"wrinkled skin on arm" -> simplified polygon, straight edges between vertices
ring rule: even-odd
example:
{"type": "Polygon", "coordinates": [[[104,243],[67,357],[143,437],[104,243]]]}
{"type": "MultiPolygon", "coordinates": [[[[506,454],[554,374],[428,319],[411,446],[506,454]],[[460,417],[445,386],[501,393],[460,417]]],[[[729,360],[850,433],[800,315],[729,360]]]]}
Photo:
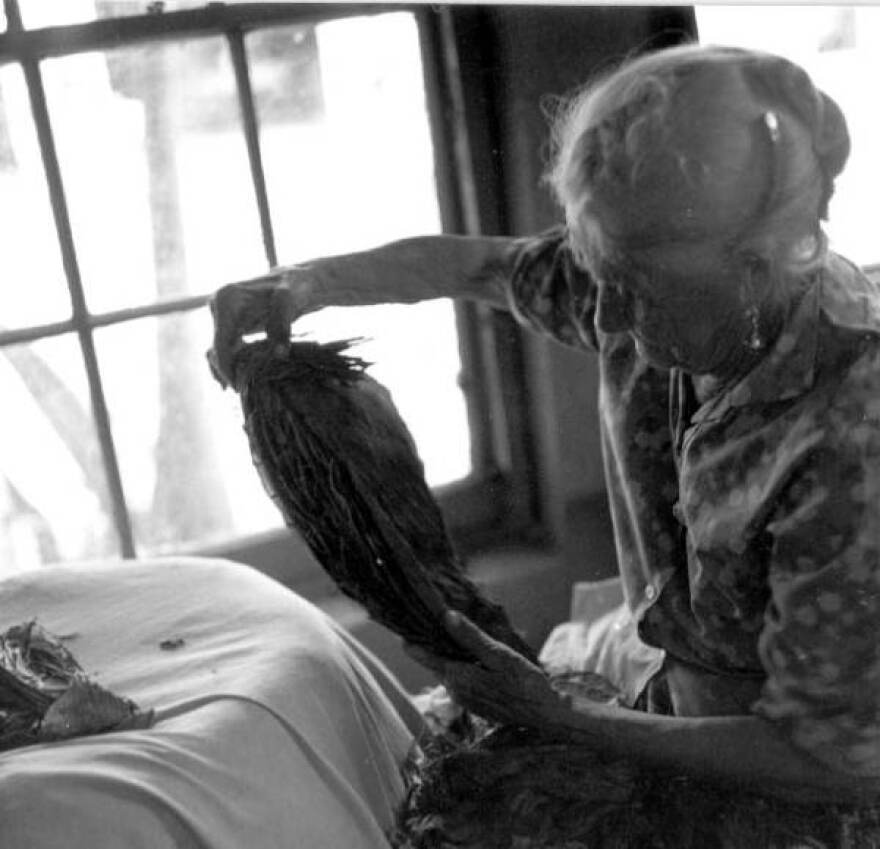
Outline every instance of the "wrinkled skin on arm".
{"type": "Polygon", "coordinates": [[[553,689],[544,671],[491,638],[458,613],[449,612],[445,618],[448,632],[479,660],[475,663],[448,662],[418,648],[407,646],[408,653],[439,676],[455,699],[464,707],[493,721],[568,734],[573,745],[588,745],[598,751],[666,769],[738,785],[755,786],[769,795],[800,802],[833,802],[875,804],[880,800],[880,779],[858,777],[833,771],[792,746],[774,725],[756,716],[682,717],[655,715],[562,694],[553,689]]]}
{"type": "Polygon", "coordinates": [[[213,343],[208,358],[216,377],[225,385],[231,382],[233,361],[244,335],[265,332],[270,340],[286,349],[290,336],[290,324],[303,315],[330,306],[357,306],[386,303],[409,304],[440,297],[460,298],[481,301],[500,308],[507,308],[506,282],[509,278],[517,255],[518,240],[506,238],[449,236],[425,236],[396,241],[370,250],[316,259],[306,264],[281,268],[254,279],[224,286],[209,301],[215,328],[213,343]]]}
{"type": "Polygon", "coordinates": [[[455,701],[483,717],[499,723],[539,727],[570,707],[570,701],[551,686],[549,678],[543,670],[507,646],[491,638],[467,618],[455,611],[448,611],[445,618],[445,624],[449,634],[473,656],[479,658],[478,663],[461,662],[442,659],[417,646],[409,645],[405,649],[413,658],[436,673],[446,684],[455,701]]]}

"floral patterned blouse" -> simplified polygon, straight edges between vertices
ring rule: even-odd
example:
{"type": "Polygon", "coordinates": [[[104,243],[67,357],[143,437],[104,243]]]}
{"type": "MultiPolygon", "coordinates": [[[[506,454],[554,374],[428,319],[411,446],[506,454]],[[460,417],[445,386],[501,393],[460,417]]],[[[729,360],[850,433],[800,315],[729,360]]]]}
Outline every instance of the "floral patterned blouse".
{"type": "Polygon", "coordinates": [[[604,334],[594,326],[596,287],[589,275],[575,265],[561,228],[523,241],[508,291],[513,312],[523,323],[569,345],[599,351],[600,413],[606,477],[624,591],[643,640],[663,649],[672,657],[711,673],[738,677],[759,696],[750,709],[784,728],[792,742],[836,769],[868,776],[880,775],[880,290],[851,263],[832,254],[788,317],[784,329],[760,362],[737,383],[700,406],[685,373],[654,369],[638,356],[629,334],[604,334]]]}

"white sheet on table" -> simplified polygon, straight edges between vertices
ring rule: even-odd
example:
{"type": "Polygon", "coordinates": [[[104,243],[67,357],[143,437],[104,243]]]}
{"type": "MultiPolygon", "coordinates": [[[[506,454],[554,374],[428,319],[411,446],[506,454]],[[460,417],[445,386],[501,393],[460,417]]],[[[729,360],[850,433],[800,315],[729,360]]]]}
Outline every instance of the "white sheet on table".
{"type": "Polygon", "coordinates": [[[379,662],[321,612],[275,582],[243,566],[218,559],[176,558],[135,563],[87,564],[46,569],[0,582],[0,628],[34,618],[56,635],[77,634],[67,644],[88,673],[109,689],[158,712],[154,727],[24,748],[0,755],[0,845],[5,849],[112,849],[203,847],[207,849],[372,849],[387,846],[385,836],[403,789],[398,768],[410,749],[419,719],[409,699],[379,662]],[[183,639],[179,649],[161,650],[160,641],[183,639]]]}

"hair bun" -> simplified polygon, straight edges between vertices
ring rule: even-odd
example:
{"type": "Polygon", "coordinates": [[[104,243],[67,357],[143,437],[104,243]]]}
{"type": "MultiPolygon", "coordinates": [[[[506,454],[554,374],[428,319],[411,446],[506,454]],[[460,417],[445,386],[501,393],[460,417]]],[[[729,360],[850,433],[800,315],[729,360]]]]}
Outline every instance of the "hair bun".
{"type": "Polygon", "coordinates": [[[850,153],[850,137],[843,112],[834,100],[815,86],[806,71],[787,59],[774,56],[762,56],[753,68],[758,71],[753,81],[769,99],[772,107],[785,108],[806,126],[811,136],[813,149],[822,170],[825,185],[820,207],[820,217],[827,217],[828,202],[833,192],[833,180],[842,172],[850,153]]]}

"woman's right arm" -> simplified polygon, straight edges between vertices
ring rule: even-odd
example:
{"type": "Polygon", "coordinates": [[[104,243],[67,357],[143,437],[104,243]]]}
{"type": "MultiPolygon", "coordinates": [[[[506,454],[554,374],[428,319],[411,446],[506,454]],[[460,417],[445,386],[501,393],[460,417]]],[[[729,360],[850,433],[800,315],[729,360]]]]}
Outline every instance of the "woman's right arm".
{"type": "Polygon", "coordinates": [[[370,250],[316,259],[300,265],[279,268],[252,280],[227,285],[217,291],[210,303],[215,325],[213,348],[208,356],[220,377],[228,382],[234,357],[244,334],[265,331],[270,338],[282,344],[289,340],[290,324],[301,315],[331,306],[357,306],[385,303],[409,304],[440,297],[481,301],[500,308],[508,308],[507,283],[512,276],[522,242],[515,238],[439,235],[402,239],[370,250]]]}

